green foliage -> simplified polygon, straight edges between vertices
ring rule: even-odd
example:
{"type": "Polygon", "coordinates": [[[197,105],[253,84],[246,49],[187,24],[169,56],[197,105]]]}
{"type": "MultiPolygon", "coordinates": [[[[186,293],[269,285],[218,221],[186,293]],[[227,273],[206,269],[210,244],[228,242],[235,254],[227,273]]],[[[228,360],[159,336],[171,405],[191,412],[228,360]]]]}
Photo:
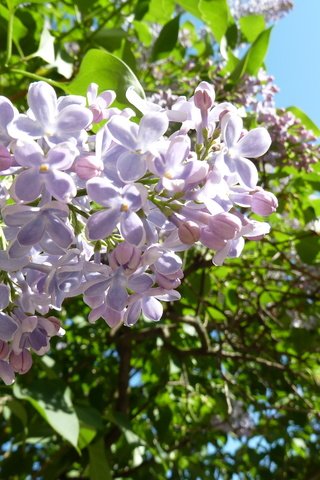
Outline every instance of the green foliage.
{"type": "Polygon", "coordinates": [[[101,90],[111,89],[115,91],[117,95],[117,103],[122,105],[127,103],[125,93],[129,86],[133,86],[140,96],[144,98],[144,92],[138,80],[130,68],[119,58],[103,50],[91,49],[86,54],[81,63],[78,75],[67,87],[68,93],[85,95],[88,87],[93,78],[99,86],[101,90]]]}
{"type": "MultiPolygon", "coordinates": [[[[0,386],[0,477],[4,479],[112,479],[234,479],[316,479],[320,470],[319,369],[320,284],[319,267],[320,166],[315,163],[312,173],[279,163],[268,173],[262,160],[257,160],[263,187],[275,192],[279,200],[279,210],[270,217],[271,233],[261,242],[248,242],[241,259],[228,259],[222,267],[213,267],[210,253],[204,248],[183,253],[185,276],[180,290],[182,301],[167,306],[164,317],[158,324],[140,322],[133,328],[110,329],[100,318],[94,326],[87,321],[89,310],[79,298],[67,301],[61,313],[67,335],[54,344],[50,353],[34,360],[34,368],[12,387],[0,386]]],[[[225,0],[128,0],[124,2],[107,0],[34,1],[24,2],[17,0],[0,5],[0,35],[1,93],[23,106],[29,82],[43,78],[62,91],[84,95],[90,82],[97,82],[100,90],[115,89],[119,105],[126,105],[125,90],[133,84],[138,94],[171,90],[176,94],[189,96],[200,79],[215,83],[218,100],[234,100],[246,74],[256,75],[265,58],[272,29],[266,29],[262,17],[248,16],[237,23],[232,19],[225,0]],[[241,44],[247,51],[240,60],[236,54],[241,44]],[[204,36],[199,33],[200,21],[208,27],[204,36]],[[221,70],[221,49],[227,64],[221,70]]],[[[318,136],[319,128],[295,106],[290,111],[318,136]]],[[[256,126],[256,118],[251,113],[245,120],[247,129],[256,126]]]]}

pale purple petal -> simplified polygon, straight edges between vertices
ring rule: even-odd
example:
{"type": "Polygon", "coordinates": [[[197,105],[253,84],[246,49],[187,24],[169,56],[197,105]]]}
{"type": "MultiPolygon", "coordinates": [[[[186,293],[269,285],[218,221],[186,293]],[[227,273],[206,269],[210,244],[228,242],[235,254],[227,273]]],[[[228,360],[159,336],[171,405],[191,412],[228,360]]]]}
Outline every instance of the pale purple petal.
{"type": "Polygon", "coordinates": [[[151,288],[154,282],[152,278],[149,274],[143,273],[143,274],[131,276],[128,281],[128,288],[138,293],[142,293],[151,288]]]}
{"type": "Polygon", "coordinates": [[[141,178],[146,173],[147,167],[146,162],[143,156],[134,153],[128,152],[124,152],[126,153],[121,154],[117,161],[117,168],[119,176],[123,182],[132,182],[137,180],[141,178]]]}
{"type": "Polygon", "coordinates": [[[238,157],[235,161],[237,171],[239,179],[239,183],[251,189],[255,188],[257,184],[258,180],[258,173],[256,168],[254,164],[249,160],[243,157],[238,157]]]}
{"type": "Polygon", "coordinates": [[[271,138],[268,132],[265,128],[261,127],[252,130],[245,134],[243,138],[240,139],[236,146],[237,152],[240,156],[244,157],[255,158],[259,157],[265,154],[269,148],[271,144],[271,138]]]}
{"type": "Polygon", "coordinates": [[[0,360],[0,377],[6,385],[10,385],[14,382],[15,378],[15,374],[13,369],[11,365],[9,363],[2,360],[0,360]]]}
{"type": "Polygon", "coordinates": [[[75,132],[80,132],[80,130],[85,129],[92,121],[92,112],[88,109],[79,105],[69,105],[61,110],[58,116],[57,121],[56,128],[59,133],[63,135],[67,134],[71,134],[75,132]]]}
{"type": "Polygon", "coordinates": [[[32,246],[37,244],[41,239],[44,233],[45,227],[45,221],[44,216],[40,214],[35,218],[29,222],[21,228],[17,235],[17,239],[21,246],[32,246]]]}
{"type": "Polygon", "coordinates": [[[6,225],[14,227],[23,225],[27,223],[33,219],[35,214],[38,210],[37,208],[33,208],[26,205],[17,204],[13,205],[6,206],[2,211],[2,215],[6,224],[6,225]]]}
{"type": "Polygon", "coordinates": [[[125,313],[124,320],[125,325],[130,326],[134,325],[138,320],[140,316],[141,312],[141,300],[137,300],[137,301],[128,306],[128,307],[125,313]]]}
{"type": "Polygon", "coordinates": [[[148,113],[142,118],[140,122],[138,136],[137,140],[138,144],[138,148],[144,153],[152,143],[159,140],[162,135],[167,131],[169,123],[166,114],[158,112],[154,112],[152,113],[148,113]]]}
{"type": "Polygon", "coordinates": [[[190,148],[190,139],[186,136],[179,135],[173,139],[171,143],[165,156],[166,167],[170,169],[180,165],[182,161],[186,158],[189,152],[190,148]]]}
{"type": "Polygon", "coordinates": [[[167,275],[172,274],[176,272],[181,268],[182,262],[181,258],[177,255],[173,253],[169,252],[164,252],[162,256],[154,263],[155,267],[158,272],[164,275],[167,275]]]}
{"type": "Polygon", "coordinates": [[[73,240],[73,234],[71,230],[63,221],[58,218],[51,215],[46,215],[46,229],[48,234],[53,241],[59,246],[64,249],[68,248],[71,244],[73,240]]]}
{"type": "Polygon", "coordinates": [[[79,153],[76,147],[72,143],[68,142],[64,142],[57,145],[50,149],[47,156],[47,161],[52,168],[52,166],[56,169],[62,170],[66,170],[71,167],[76,156],[79,153]]]}
{"type": "Polygon", "coordinates": [[[5,309],[9,304],[9,299],[10,291],[8,286],[4,284],[1,283],[0,286],[0,309],[5,309]]]}
{"type": "Polygon", "coordinates": [[[122,311],[125,307],[127,303],[129,295],[126,289],[126,279],[121,275],[117,275],[113,280],[108,290],[106,298],[107,305],[113,309],[118,311],[122,311]]]}
{"type": "Polygon", "coordinates": [[[215,265],[220,266],[222,265],[225,259],[228,255],[231,247],[231,241],[232,240],[228,241],[224,247],[215,254],[212,261],[215,265]]]}
{"type": "Polygon", "coordinates": [[[106,207],[119,206],[120,209],[121,199],[119,189],[111,184],[107,179],[103,178],[92,178],[87,182],[86,186],[88,194],[90,199],[106,207]]]}
{"type": "Polygon", "coordinates": [[[112,309],[110,306],[106,305],[102,317],[111,328],[112,328],[119,324],[122,320],[123,312],[112,309]]]}
{"type": "Polygon", "coordinates": [[[14,190],[16,195],[19,199],[23,201],[30,202],[38,198],[41,192],[43,183],[42,184],[42,179],[38,173],[36,169],[31,168],[20,173],[17,177],[14,184],[14,190]]]}
{"type": "Polygon", "coordinates": [[[43,152],[40,146],[36,142],[32,142],[22,141],[18,140],[14,152],[14,157],[18,164],[27,167],[33,167],[40,166],[44,161],[44,157],[43,152]]]}
{"type": "Polygon", "coordinates": [[[21,136],[24,138],[40,138],[44,134],[44,130],[42,126],[37,122],[28,117],[27,115],[21,114],[15,119],[13,121],[8,127],[8,134],[14,138],[21,138],[21,136]]]}
{"type": "Polygon", "coordinates": [[[109,209],[94,213],[88,220],[87,225],[87,235],[89,240],[96,240],[103,239],[107,237],[112,233],[118,222],[120,217],[120,213],[119,209],[109,209]]]}
{"type": "Polygon", "coordinates": [[[142,206],[142,195],[144,195],[145,191],[143,186],[139,184],[135,184],[137,185],[129,185],[124,187],[123,190],[123,199],[124,203],[128,206],[130,210],[134,211],[138,211],[142,206]]]}
{"type": "Polygon", "coordinates": [[[128,212],[121,215],[120,227],[121,233],[126,240],[130,243],[137,246],[144,242],[145,238],[145,232],[142,221],[138,215],[134,212],[128,212]]]}
{"type": "Polygon", "coordinates": [[[72,198],[76,196],[77,190],[74,182],[71,176],[64,172],[57,170],[50,170],[43,175],[44,182],[49,193],[56,199],[62,202],[71,202],[72,198]]]}
{"type": "Polygon", "coordinates": [[[232,147],[238,140],[240,136],[243,126],[243,122],[241,118],[237,115],[232,115],[227,122],[224,132],[224,139],[225,143],[228,148],[232,147]]]}
{"type": "Polygon", "coordinates": [[[138,125],[121,116],[115,115],[110,121],[107,126],[113,137],[116,141],[131,151],[136,151],[137,147],[138,125]]]}
{"type": "Polygon", "coordinates": [[[6,341],[8,341],[12,339],[14,334],[17,330],[17,326],[15,322],[9,316],[2,312],[0,312],[0,339],[6,341]]]}
{"type": "Polygon", "coordinates": [[[51,125],[51,124],[55,117],[57,109],[57,99],[55,91],[52,86],[45,82],[41,81],[30,84],[27,98],[28,99],[28,103],[35,117],[41,125],[45,127],[51,125]]]}
{"type": "Polygon", "coordinates": [[[144,316],[148,319],[152,321],[158,321],[161,319],[163,312],[163,308],[162,304],[158,300],[153,297],[144,297],[142,300],[142,311],[144,316]]]}

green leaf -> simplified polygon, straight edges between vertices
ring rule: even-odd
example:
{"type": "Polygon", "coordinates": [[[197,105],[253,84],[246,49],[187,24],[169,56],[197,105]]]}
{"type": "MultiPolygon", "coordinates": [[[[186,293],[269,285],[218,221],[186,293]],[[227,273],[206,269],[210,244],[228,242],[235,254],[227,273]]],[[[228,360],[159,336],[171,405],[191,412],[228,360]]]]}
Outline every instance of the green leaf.
{"type": "Polygon", "coordinates": [[[265,30],[261,33],[259,35],[248,50],[244,56],[240,61],[230,76],[230,80],[237,83],[242,76],[246,73],[250,75],[256,75],[263,63],[268,49],[269,41],[272,28],[271,26],[269,29],[265,30]]]}
{"type": "Polygon", "coordinates": [[[296,245],[297,252],[299,256],[302,261],[308,264],[313,264],[317,257],[320,251],[320,237],[316,236],[311,236],[303,239],[299,241],[296,245]]]}
{"type": "Polygon", "coordinates": [[[192,14],[194,16],[198,18],[202,19],[202,17],[201,13],[199,9],[198,2],[193,0],[177,0],[176,4],[177,3],[181,6],[188,12],[192,14]]]}
{"type": "Polygon", "coordinates": [[[29,387],[21,387],[16,383],[12,389],[16,398],[28,400],[39,413],[52,428],[66,440],[77,449],[78,438],[79,434],[79,421],[73,406],[71,399],[71,390],[60,381],[52,380],[46,380],[42,382],[35,382],[29,387]]]}
{"type": "Polygon", "coordinates": [[[119,28],[103,28],[95,34],[93,38],[93,42],[96,46],[100,46],[109,51],[113,52],[121,47],[122,42],[127,36],[126,32],[119,28]]]}
{"type": "Polygon", "coordinates": [[[89,450],[90,466],[90,480],[112,480],[111,470],[106,457],[104,443],[102,438],[100,438],[93,443],[89,445],[88,450],[89,450]]]}
{"type": "Polygon", "coordinates": [[[67,89],[69,93],[76,94],[85,95],[89,84],[93,81],[97,83],[100,91],[110,89],[115,91],[117,95],[117,104],[121,106],[127,106],[127,102],[125,94],[129,86],[133,86],[138,94],[142,97],[146,98],[143,89],[137,78],[130,68],[121,60],[110,53],[102,50],[94,49],[90,49],[84,57],[80,66],[80,70],[76,78],[69,84],[67,89]]]}
{"type": "Polygon", "coordinates": [[[299,119],[300,119],[305,127],[313,132],[315,136],[320,137],[320,129],[310,118],[307,114],[297,107],[293,106],[289,106],[286,110],[291,112],[299,119]]]}
{"type": "Polygon", "coordinates": [[[162,29],[160,33],[153,46],[151,57],[152,61],[165,57],[173,50],[176,45],[178,38],[180,15],[166,23],[162,29]]]}
{"type": "Polygon", "coordinates": [[[229,12],[228,5],[226,0],[200,0],[198,5],[201,13],[202,19],[210,28],[216,40],[220,42],[224,34],[226,33],[228,25],[228,20],[229,12]]]}
{"type": "Polygon", "coordinates": [[[163,25],[163,24],[167,23],[172,16],[174,11],[174,0],[150,0],[149,5],[148,11],[144,17],[144,21],[149,22],[155,23],[163,25]]]}
{"type": "Polygon", "coordinates": [[[263,15],[250,15],[248,16],[242,17],[239,19],[240,29],[246,39],[251,43],[255,41],[259,34],[265,30],[265,21],[263,15]]]}
{"type": "MultiPolygon", "coordinates": [[[[19,18],[15,17],[14,16],[13,23],[13,40],[17,42],[28,34],[28,30],[23,24],[19,18]]],[[[8,22],[10,17],[10,13],[7,8],[6,8],[0,4],[0,16],[8,22]]]]}
{"type": "Polygon", "coordinates": [[[134,20],[133,23],[136,33],[140,42],[144,44],[146,46],[150,46],[152,42],[152,33],[151,33],[149,28],[148,27],[144,22],[139,22],[141,21],[134,20]]]}
{"type": "Polygon", "coordinates": [[[102,418],[99,412],[94,408],[90,406],[75,406],[75,409],[80,422],[80,430],[78,442],[78,446],[81,451],[84,448],[93,440],[97,433],[103,429],[103,423],[102,418]]]}

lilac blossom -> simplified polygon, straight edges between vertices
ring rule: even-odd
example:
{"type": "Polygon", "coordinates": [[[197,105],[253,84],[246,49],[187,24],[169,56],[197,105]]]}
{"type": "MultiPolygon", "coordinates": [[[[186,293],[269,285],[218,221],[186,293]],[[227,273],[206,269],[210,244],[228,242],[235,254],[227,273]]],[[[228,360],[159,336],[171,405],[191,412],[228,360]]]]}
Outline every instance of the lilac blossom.
{"type": "Polygon", "coordinates": [[[141,120],[139,126],[127,119],[116,116],[113,117],[108,124],[108,128],[112,135],[115,141],[124,147],[124,151],[119,157],[117,161],[117,168],[121,179],[125,182],[132,182],[138,180],[146,173],[147,169],[146,156],[147,152],[156,153],[157,151],[156,142],[158,142],[166,131],[168,127],[168,119],[163,113],[153,112],[145,115],[141,120]]]}
{"type": "Polygon", "coordinates": [[[62,202],[69,202],[76,194],[76,187],[72,177],[64,171],[70,169],[78,152],[73,143],[67,142],[56,145],[45,155],[40,146],[34,142],[21,141],[19,140],[16,145],[14,153],[16,161],[22,166],[26,168],[16,178],[14,186],[16,196],[23,201],[30,202],[36,199],[43,193],[44,189],[51,195],[62,202]]]}
{"type": "Polygon", "coordinates": [[[58,101],[54,88],[41,80],[30,85],[27,98],[29,107],[27,114],[20,114],[9,124],[8,133],[14,138],[28,140],[32,138],[37,139],[44,138],[50,145],[60,143],[66,141],[72,141],[77,142],[80,138],[83,131],[92,121],[92,112],[84,106],[85,102],[85,98],[73,96],[64,97],[58,101]]]}
{"type": "Polygon", "coordinates": [[[227,113],[223,118],[222,123],[222,129],[223,139],[225,143],[224,161],[231,174],[236,174],[239,183],[249,188],[253,188],[257,185],[258,177],[258,173],[255,165],[247,158],[257,158],[265,154],[271,144],[271,139],[269,134],[265,128],[261,127],[256,128],[247,133],[243,133],[243,122],[240,116],[227,113]]]}
{"type": "MultiPolygon", "coordinates": [[[[250,159],[266,156],[271,137],[262,126],[246,132],[237,108],[228,102],[216,103],[214,87],[207,82],[201,82],[191,98],[171,96],[170,106],[155,103],[141,98],[130,88],[126,98],[144,114],[137,124],[130,120],[135,113],[130,109],[109,108],[116,96],[113,91],[98,92],[98,86],[93,83],[88,88],[87,97],[69,95],[57,98],[53,88],[42,81],[29,85],[28,98],[29,111],[21,115],[5,97],[0,97],[0,170],[3,180],[0,189],[1,238],[0,267],[3,272],[0,285],[0,377],[8,385],[13,382],[16,374],[24,374],[32,367],[32,355],[42,355],[49,351],[51,337],[65,333],[58,319],[50,315],[50,309],[60,310],[67,298],[82,295],[90,310],[88,319],[92,324],[102,318],[110,327],[133,326],[141,316],[148,321],[159,321],[163,314],[163,302],[177,301],[181,296],[177,291],[183,277],[183,264],[180,253],[199,244],[213,251],[213,263],[220,266],[227,257],[239,257],[247,239],[258,241],[269,232],[269,224],[250,219],[250,211],[266,217],[277,209],[277,197],[257,185],[258,177],[256,166],[250,159]],[[166,135],[170,122],[174,122],[174,134],[166,135]]],[[[272,91],[268,97],[272,102],[272,91]]]]}
{"type": "Polygon", "coordinates": [[[146,192],[143,186],[135,184],[128,185],[120,189],[112,185],[107,179],[98,178],[87,181],[87,190],[89,196],[92,200],[107,208],[94,213],[89,219],[87,225],[87,232],[89,240],[96,240],[103,239],[112,233],[119,222],[120,224],[120,230],[124,238],[131,244],[138,245],[144,242],[145,234],[142,221],[136,212],[141,209],[146,199],[146,192]]]}

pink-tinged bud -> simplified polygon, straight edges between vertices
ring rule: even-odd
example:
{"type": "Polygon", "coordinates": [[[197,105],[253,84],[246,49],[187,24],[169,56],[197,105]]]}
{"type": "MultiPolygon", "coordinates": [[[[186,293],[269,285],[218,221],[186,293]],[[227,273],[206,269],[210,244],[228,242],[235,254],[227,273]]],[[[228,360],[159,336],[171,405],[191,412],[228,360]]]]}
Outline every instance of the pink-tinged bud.
{"type": "Polygon", "coordinates": [[[123,242],[116,247],[111,253],[108,257],[110,266],[114,270],[121,266],[126,270],[133,272],[138,268],[140,262],[141,256],[141,252],[139,248],[126,242],[123,242]]]}
{"type": "Polygon", "coordinates": [[[12,166],[13,162],[12,158],[9,151],[2,145],[0,145],[0,171],[6,170],[12,166]]]}
{"type": "Polygon", "coordinates": [[[97,159],[94,155],[88,154],[89,155],[82,156],[76,159],[75,164],[75,171],[80,178],[86,180],[100,175],[103,170],[103,165],[101,161],[97,159]]]}
{"type": "Polygon", "coordinates": [[[198,225],[194,222],[190,221],[185,221],[179,225],[178,232],[179,239],[180,239],[182,243],[189,245],[191,245],[198,241],[200,237],[200,229],[198,225]]]}
{"type": "Polygon", "coordinates": [[[227,212],[223,212],[216,215],[212,217],[209,223],[209,229],[222,239],[229,240],[235,238],[242,228],[242,224],[240,219],[236,216],[232,214],[227,212]]]}
{"type": "Polygon", "coordinates": [[[201,110],[208,110],[213,106],[215,99],[215,91],[212,85],[211,86],[208,82],[202,81],[198,86],[195,91],[194,98],[194,102],[195,106],[201,110]]]}
{"type": "Polygon", "coordinates": [[[16,354],[13,351],[10,356],[10,363],[15,372],[22,374],[23,374],[27,373],[30,369],[32,365],[32,357],[29,351],[27,350],[22,350],[20,353],[16,354]]]}
{"type": "Polygon", "coordinates": [[[8,355],[10,351],[10,349],[9,345],[5,342],[1,340],[0,341],[0,360],[4,360],[8,355]]]}
{"type": "Polygon", "coordinates": [[[252,200],[251,207],[253,212],[262,216],[266,216],[271,214],[271,213],[275,212],[278,206],[278,201],[274,194],[267,191],[262,190],[255,192],[252,196],[252,200]]]}

